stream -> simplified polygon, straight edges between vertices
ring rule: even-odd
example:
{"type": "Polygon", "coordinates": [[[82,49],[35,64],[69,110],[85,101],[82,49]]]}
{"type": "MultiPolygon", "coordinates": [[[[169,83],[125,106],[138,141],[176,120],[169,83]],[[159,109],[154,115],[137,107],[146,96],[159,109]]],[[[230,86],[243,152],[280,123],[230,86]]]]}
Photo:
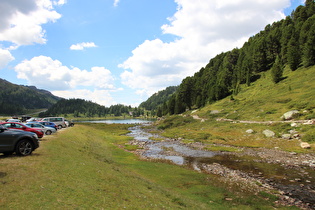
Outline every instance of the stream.
{"type": "MultiPolygon", "coordinates": [[[[254,186],[247,183],[250,182],[259,183],[267,189],[275,189],[281,192],[280,196],[283,202],[287,205],[295,205],[302,208],[309,209],[315,209],[315,167],[311,167],[315,160],[310,157],[310,165],[301,165],[307,161],[300,161],[302,164],[297,164],[295,160],[299,157],[292,153],[292,161],[289,157],[281,162],[278,159],[273,161],[269,158],[262,158],[256,155],[256,150],[248,155],[242,155],[231,152],[227,152],[207,151],[193,148],[177,141],[165,138],[163,141],[156,141],[150,140],[156,138],[163,139],[163,137],[148,132],[139,125],[137,126],[129,128],[130,132],[128,135],[134,138],[133,143],[145,148],[138,154],[147,159],[155,159],[166,160],[178,165],[184,165],[200,172],[216,174],[238,182],[245,182],[244,187],[245,185],[254,186]]],[[[281,156],[275,151],[275,156],[281,156]]]]}

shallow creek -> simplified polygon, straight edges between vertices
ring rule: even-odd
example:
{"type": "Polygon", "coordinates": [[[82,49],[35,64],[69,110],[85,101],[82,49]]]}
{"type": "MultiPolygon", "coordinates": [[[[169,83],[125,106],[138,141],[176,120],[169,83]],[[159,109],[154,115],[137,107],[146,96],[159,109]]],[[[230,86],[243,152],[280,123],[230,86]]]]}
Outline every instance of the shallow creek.
{"type": "Polygon", "coordinates": [[[193,148],[174,140],[166,139],[163,141],[154,141],[150,139],[158,138],[161,139],[162,137],[148,132],[139,125],[129,129],[131,132],[127,135],[133,137],[136,142],[144,148],[139,155],[148,159],[162,159],[170,161],[178,165],[184,165],[190,167],[194,170],[207,173],[211,173],[227,177],[232,180],[239,181],[250,180],[254,182],[258,180],[262,185],[282,191],[282,197],[286,200],[284,203],[295,205],[308,209],[315,209],[315,172],[314,167],[310,167],[301,165],[295,165],[286,160],[288,164],[277,163],[278,160],[275,161],[267,160],[255,155],[255,151],[252,155],[238,155],[234,153],[224,152],[205,151],[193,148]]]}

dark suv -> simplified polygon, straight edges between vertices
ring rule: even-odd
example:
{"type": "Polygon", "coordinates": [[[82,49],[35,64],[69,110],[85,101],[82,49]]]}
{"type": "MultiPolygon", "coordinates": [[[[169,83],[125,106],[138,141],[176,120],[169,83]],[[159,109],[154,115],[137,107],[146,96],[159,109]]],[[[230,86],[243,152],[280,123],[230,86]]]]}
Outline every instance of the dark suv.
{"type": "Polygon", "coordinates": [[[0,125],[0,153],[7,155],[13,154],[14,152],[18,155],[25,156],[30,155],[33,151],[39,147],[39,140],[37,134],[20,130],[8,129],[2,125],[0,125]]]}

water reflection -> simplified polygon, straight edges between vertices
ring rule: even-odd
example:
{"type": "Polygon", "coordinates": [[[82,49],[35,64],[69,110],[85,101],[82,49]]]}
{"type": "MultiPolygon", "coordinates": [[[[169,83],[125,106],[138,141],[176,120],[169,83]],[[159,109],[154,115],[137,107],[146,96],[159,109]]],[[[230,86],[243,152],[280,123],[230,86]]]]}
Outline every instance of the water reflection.
{"type": "Polygon", "coordinates": [[[78,121],[79,122],[99,123],[114,124],[142,124],[151,123],[155,120],[136,119],[110,119],[112,120],[108,119],[105,119],[101,120],[94,120],[78,121]]]}

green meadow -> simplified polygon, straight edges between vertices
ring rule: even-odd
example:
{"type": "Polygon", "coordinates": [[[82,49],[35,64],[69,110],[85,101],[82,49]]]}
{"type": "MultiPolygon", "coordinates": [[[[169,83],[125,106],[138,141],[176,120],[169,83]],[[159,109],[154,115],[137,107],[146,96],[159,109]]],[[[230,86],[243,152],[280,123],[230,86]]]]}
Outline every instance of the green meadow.
{"type": "Polygon", "coordinates": [[[42,139],[40,148],[30,156],[20,157],[14,155],[6,157],[0,155],[0,182],[1,188],[0,209],[269,209],[275,207],[274,202],[277,198],[267,193],[261,193],[256,195],[236,189],[227,188],[216,176],[196,172],[188,168],[161,162],[140,160],[137,156],[126,150],[125,145],[131,138],[125,135],[129,125],[87,124],[78,124],[74,127],[61,130],[55,135],[47,136],[42,139]]]}

